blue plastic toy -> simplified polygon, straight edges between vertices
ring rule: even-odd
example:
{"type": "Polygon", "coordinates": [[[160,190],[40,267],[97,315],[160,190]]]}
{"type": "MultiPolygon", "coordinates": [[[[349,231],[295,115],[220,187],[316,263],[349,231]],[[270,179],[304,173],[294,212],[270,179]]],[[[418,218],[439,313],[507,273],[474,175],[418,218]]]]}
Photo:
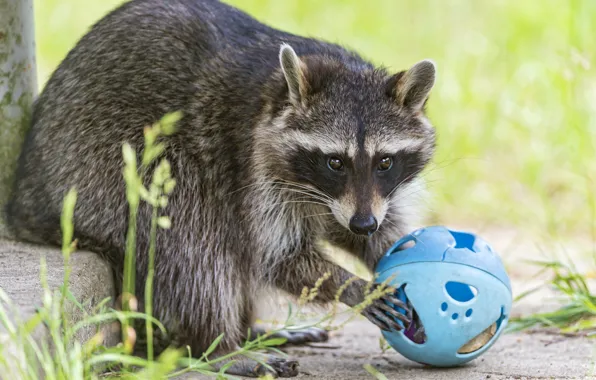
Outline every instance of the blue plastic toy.
{"type": "MultiPolygon", "coordinates": [[[[507,323],[511,308],[512,298],[510,281],[500,258],[485,241],[471,233],[454,231],[441,226],[434,226],[417,230],[397,241],[376,266],[377,282],[384,282],[398,290],[396,296],[410,307],[413,321],[408,327],[397,321],[406,328],[401,331],[383,331],[384,338],[397,351],[410,360],[437,367],[447,367],[459,365],[473,360],[488,350],[500,335],[507,323]]],[[[405,314],[405,310],[392,305],[397,310],[405,314]]]]}

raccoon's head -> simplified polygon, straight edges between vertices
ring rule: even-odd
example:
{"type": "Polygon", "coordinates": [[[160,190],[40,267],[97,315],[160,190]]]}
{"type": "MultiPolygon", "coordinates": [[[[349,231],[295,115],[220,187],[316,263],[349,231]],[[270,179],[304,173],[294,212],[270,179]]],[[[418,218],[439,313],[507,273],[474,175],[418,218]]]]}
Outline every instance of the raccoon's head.
{"type": "Polygon", "coordinates": [[[408,70],[392,75],[383,70],[374,69],[354,61],[344,61],[326,56],[298,56],[290,46],[283,44],[279,54],[280,66],[276,99],[270,99],[266,127],[259,137],[261,163],[265,162],[269,175],[297,185],[305,196],[312,195],[312,202],[324,204],[339,224],[356,235],[370,236],[384,224],[402,224],[399,218],[399,197],[403,195],[403,189],[411,184],[433,156],[435,144],[435,132],[423,112],[429,93],[435,82],[435,65],[427,60],[418,63],[408,70]]]}

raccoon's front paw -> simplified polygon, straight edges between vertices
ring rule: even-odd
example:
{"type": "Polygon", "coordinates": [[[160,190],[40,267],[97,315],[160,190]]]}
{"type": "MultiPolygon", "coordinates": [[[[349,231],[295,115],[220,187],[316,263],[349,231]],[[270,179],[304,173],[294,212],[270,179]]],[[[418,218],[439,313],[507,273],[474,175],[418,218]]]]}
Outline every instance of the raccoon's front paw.
{"type": "Polygon", "coordinates": [[[389,331],[394,330],[399,331],[410,325],[412,313],[408,306],[403,302],[396,298],[393,294],[389,294],[373,301],[373,303],[363,310],[362,314],[374,324],[384,331],[389,331]],[[403,309],[403,313],[395,309],[396,307],[403,309]],[[401,321],[404,325],[399,324],[397,320],[401,321]],[[395,307],[391,307],[389,304],[393,305],[395,307]]]}

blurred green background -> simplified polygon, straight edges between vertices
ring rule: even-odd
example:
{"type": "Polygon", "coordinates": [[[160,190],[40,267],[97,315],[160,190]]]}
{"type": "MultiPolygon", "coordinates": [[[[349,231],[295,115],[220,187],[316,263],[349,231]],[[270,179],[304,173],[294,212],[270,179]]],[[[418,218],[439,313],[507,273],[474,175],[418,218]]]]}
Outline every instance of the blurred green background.
{"type": "MultiPolygon", "coordinates": [[[[374,62],[396,70],[404,69],[421,59],[432,58],[438,66],[438,81],[429,101],[429,114],[437,129],[439,149],[434,165],[426,172],[431,192],[428,204],[429,223],[461,224],[479,226],[507,226],[531,233],[562,236],[586,235],[594,231],[596,155],[596,35],[593,24],[596,20],[596,0],[451,0],[325,0],[227,0],[268,24],[295,33],[322,38],[352,47],[374,62]]],[[[42,0],[35,3],[40,87],[59,62],[93,23],[122,1],[118,0],[42,0]]]]}

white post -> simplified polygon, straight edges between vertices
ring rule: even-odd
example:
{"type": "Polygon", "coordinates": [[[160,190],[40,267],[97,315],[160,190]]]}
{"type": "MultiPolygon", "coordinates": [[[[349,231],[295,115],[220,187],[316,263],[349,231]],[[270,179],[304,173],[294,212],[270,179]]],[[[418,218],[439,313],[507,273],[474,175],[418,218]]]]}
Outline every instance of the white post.
{"type": "MultiPolygon", "coordinates": [[[[0,208],[3,210],[12,186],[13,176],[21,146],[28,124],[33,100],[37,93],[37,83],[34,30],[33,0],[0,0],[0,208]]],[[[7,235],[2,218],[0,216],[0,238],[7,235]]]]}

